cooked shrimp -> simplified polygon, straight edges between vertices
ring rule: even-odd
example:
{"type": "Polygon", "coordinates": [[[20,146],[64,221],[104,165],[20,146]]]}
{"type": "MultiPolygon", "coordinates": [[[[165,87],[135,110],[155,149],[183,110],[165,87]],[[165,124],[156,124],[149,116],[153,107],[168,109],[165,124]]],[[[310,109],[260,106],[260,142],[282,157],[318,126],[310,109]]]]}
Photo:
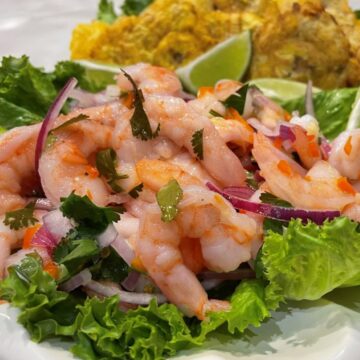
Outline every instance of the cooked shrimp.
{"type": "MultiPolygon", "coordinates": [[[[248,261],[251,257],[251,241],[255,237],[256,227],[255,221],[243,214],[238,214],[229,203],[219,195],[199,186],[184,187],[184,197],[179,205],[180,213],[172,223],[164,223],[161,219],[160,211],[157,205],[150,205],[144,213],[140,221],[140,231],[136,249],[136,253],[149,274],[168,299],[175,304],[186,314],[190,316],[195,315],[200,319],[204,319],[208,311],[216,311],[228,308],[228,303],[208,299],[207,294],[194,274],[185,264],[181,254],[189,253],[181,249],[182,238],[188,243],[190,238],[200,239],[201,249],[201,256],[196,256],[198,262],[204,260],[204,264],[194,264],[194,259],[187,264],[192,263],[191,267],[195,266],[199,269],[204,265],[211,270],[224,272],[236,269],[241,262],[248,261]]],[[[194,239],[194,248],[199,244],[194,239]]]]}
{"type": "Polygon", "coordinates": [[[39,185],[37,179],[35,171],[35,147],[40,124],[36,125],[20,127],[10,130],[0,137],[0,215],[10,210],[23,207],[26,203],[26,197],[34,196],[34,191],[38,190],[39,185]]]}
{"type": "MultiPolygon", "coordinates": [[[[175,73],[170,70],[144,63],[140,63],[125,67],[124,69],[132,78],[140,89],[146,94],[170,95],[175,96],[179,96],[182,90],[182,85],[175,73]]],[[[120,89],[124,91],[133,91],[133,86],[122,72],[118,76],[117,83],[120,89]]]]}
{"type": "Polygon", "coordinates": [[[184,147],[196,158],[192,144],[192,138],[195,132],[203,129],[203,160],[200,161],[209,174],[224,186],[231,185],[240,185],[244,183],[245,179],[245,172],[240,161],[232,151],[228,147],[208,118],[200,115],[179,98],[160,96],[147,96],[145,102],[145,108],[152,122],[160,124],[160,135],[167,137],[180,147],[184,147]]]}
{"type": "Polygon", "coordinates": [[[345,178],[341,177],[337,170],[333,168],[330,164],[324,161],[318,161],[308,172],[278,149],[262,134],[260,133],[255,136],[254,147],[252,152],[261,170],[261,176],[264,177],[267,185],[273,194],[289,202],[296,207],[308,209],[318,209],[343,210],[345,206],[354,202],[355,191],[345,178]]]}
{"type": "MultiPolygon", "coordinates": [[[[61,197],[67,197],[73,190],[79,195],[88,195],[93,202],[99,205],[106,205],[109,201],[110,191],[104,180],[100,178],[97,170],[93,165],[95,155],[98,151],[112,146],[113,126],[117,118],[121,116],[122,108],[120,104],[116,103],[80,111],[89,117],[89,119],[73,124],[56,132],[56,141],[45,149],[42,154],[39,165],[39,172],[43,189],[48,199],[55,204],[59,203],[61,197]]],[[[62,123],[78,114],[79,111],[60,118],[58,122],[62,123]]]]}
{"type": "Polygon", "coordinates": [[[342,174],[342,175],[354,180],[360,179],[360,161],[359,157],[360,151],[360,129],[354,129],[356,130],[347,131],[342,133],[333,141],[331,150],[328,162],[342,174]]]}

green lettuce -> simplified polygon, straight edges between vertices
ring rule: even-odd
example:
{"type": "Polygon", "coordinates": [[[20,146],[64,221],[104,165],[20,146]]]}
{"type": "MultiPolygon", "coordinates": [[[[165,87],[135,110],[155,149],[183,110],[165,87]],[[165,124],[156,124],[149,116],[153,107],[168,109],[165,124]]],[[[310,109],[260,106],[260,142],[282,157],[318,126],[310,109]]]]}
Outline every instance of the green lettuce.
{"type": "MultiPolygon", "coordinates": [[[[322,132],[327,138],[332,139],[336,137],[340,133],[346,129],[347,123],[352,110],[352,106],[355,100],[358,88],[344,88],[342,89],[338,89],[318,92],[313,95],[314,106],[316,117],[319,123],[322,132]]],[[[288,112],[299,111],[301,115],[305,113],[304,97],[300,97],[300,98],[281,103],[281,104],[288,112]]]]}
{"type": "MultiPolygon", "coordinates": [[[[24,55],[18,58],[10,56],[8,57],[3,57],[0,66],[0,128],[10,129],[14,127],[36,123],[42,120],[59,91],[70,77],[74,77],[78,80],[80,88],[92,92],[97,92],[103,89],[104,84],[99,84],[91,79],[83,66],[70,61],[62,61],[57,64],[53,72],[45,72],[43,69],[35,67],[31,64],[28,57],[24,55]]],[[[64,111],[68,110],[65,106],[64,111]]]]}
{"type": "Polygon", "coordinates": [[[305,225],[299,220],[292,220],[282,233],[269,230],[266,235],[263,247],[259,256],[264,276],[269,283],[266,289],[266,294],[273,299],[278,298],[278,302],[282,298],[297,300],[316,300],[336,288],[340,287],[360,285],[360,234],[357,230],[358,224],[345,217],[341,217],[332,221],[328,221],[319,226],[311,222],[305,225]]]}

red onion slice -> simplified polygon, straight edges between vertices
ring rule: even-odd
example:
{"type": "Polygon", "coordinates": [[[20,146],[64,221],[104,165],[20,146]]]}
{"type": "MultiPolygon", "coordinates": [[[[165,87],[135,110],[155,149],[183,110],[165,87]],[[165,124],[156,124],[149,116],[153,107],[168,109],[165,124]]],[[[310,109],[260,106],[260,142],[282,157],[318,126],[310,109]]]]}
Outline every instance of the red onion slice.
{"type": "Polygon", "coordinates": [[[289,126],[282,124],[281,123],[279,130],[279,135],[281,139],[281,140],[285,141],[290,140],[288,141],[294,142],[296,139],[296,137],[290,126],[289,126]]]}
{"type": "Polygon", "coordinates": [[[110,223],[104,232],[97,236],[97,239],[99,243],[100,248],[104,248],[112,244],[115,240],[118,235],[117,231],[112,223],[111,225],[110,223]]]}
{"type": "Polygon", "coordinates": [[[139,272],[135,271],[130,271],[128,275],[122,283],[121,282],[122,287],[129,291],[134,291],[136,288],[138,282],[141,275],[139,272]]]}
{"type": "Polygon", "coordinates": [[[332,148],[330,144],[326,138],[325,137],[321,137],[321,141],[320,148],[323,158],[326,160],[329,158],[332,148]]]}
{"type": "Polygon", "coordinates": [[[126,263],[127,263],[130,267],[135,257],[135,255],[134,251],[130,246],[125,239],[125,238],[118,234],[117,236],[111,245],[113,248],[126,263]]]}
{"type": "Polygon", "coordinates": [[[104,284],[94,281],[90,281],[86,286],[86,288],[98,294],[103,296],[108,297],[116,295],[119,295],[120,299],[120,302],[123,302],[131,304],[143,305],[147,305],[152,301],[150,300],[156,299],[159,304],[166,302],[167,300],[164,295],[160,294],[136,293],[124,291],[118,288],[116,284],[112,285],[104,284]]]}
{"type": "Polygon", "coordinates": [[[50,257],[54,249],[57,245],[57,242],[50,232],[48,230],[46,226],[42,226],[34,235],[31,241],[31,245],[35,247],[45,248],[50,257]]]}
{"type": "Polygon", "coordinates": [[[52,211],[47,214],[43,217],[43,221],[44,225],[48,231],[52,236],[56,243],[57,244],[60,242],[62,238],[66,236],[70,230],[74,227],[70,219],[64,216],[58,208],[57,210],[52,211]]]}
{"type": "Polygon", "coordinates": [[[59,289],[63,291],[70,292],[76,289],[81,286],[85,286],[90,283],[92,279],[92,275],[89,269],[84,269],[64,283],[59,286],[59,289]]]}
{"type": "Polygon", "coordinates": [[[39,163],[40,157],[45,145],[47,138],[48,134],[53,127],[54,123],[59,115],[61,110],[69,96],[71,92],[75,87],[77,83],[77,79],[71,77],[59,93],[53,103],[50,107],[42,123],[37,140],[35,151],[35,168],[38,173],[39,163]]]}
{"type": "Polygon", "coordinates": [[[54,210],[54,207],[50,200],[49,200],[45,198],[37,198],[35,202],[35,209],[38,210],[44,210],[49,211],[54,210]]]}
{"type": "Polygon", "coordinates": [[[231,195],[244,199],[250,199],[251,197],[255,192],[255,190],[250,188],[246,186],[238,187],[233,186],[231,187],[227,187],[223,189],[223,192],[231,196],[231,195]]]}
{"type": "Polygon", "coordinates": [[[331,220],[335,218],[340,216],[340,211],[332,210],[318,211],[299,209],[290,208],[286,208],[269,204],[261,203],[257,203],[239,198],[225,193],[219,189],[214,185],[210,183],[206,183],[207,187],[211,190],[218,193],[228,200],[232,204],[235,209],[239,209],[255,213],[262,215],[266,217],[284,221],[288,221],[299,218],[304,222],[311,220],[316,224],[320,225],[326,220],[331,220]]]}

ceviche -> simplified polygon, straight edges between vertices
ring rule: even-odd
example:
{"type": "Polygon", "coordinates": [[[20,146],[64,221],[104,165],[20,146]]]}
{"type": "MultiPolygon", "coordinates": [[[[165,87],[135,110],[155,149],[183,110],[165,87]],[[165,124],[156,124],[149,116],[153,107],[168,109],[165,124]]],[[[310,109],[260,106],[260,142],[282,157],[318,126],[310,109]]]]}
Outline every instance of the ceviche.
{"type": "MultiPolygon", "coordinates": [[[[310,82],[304,99],[286,104],[286,109],[265,96],[256,86],[224,79],[212,87],[201,87],[196,97],[184,92],[178,78],[172,71],[142,63],[122,68],[114,84],[101,91],[89,92],[90,85],[78,87],[76,78],[70,78],[62,88],[41,122],[12,128],[0,135],[0,298],[20,308],[19,322],[25,326],[35,342],[55,336],[74,340],[73,353],[84,359],[160,359],[174,355],[177,351],[202,344],[209,333],[222,329],[232,334],[242,332],[250,325],[258,326],[285,300],[317,299],[337,287],[360,285],[360,205],[358,192],[360,188],[360,130],[356,128],[357,107],[347,106],[346,118],[353,111],[348,128],[336,119],[330,124],[332,113],[326,112],[328,128],[322,129],[323,120],[317,121],[317,105],[323,95],[313,96],[310,82]]],[[[356,90],[345,89],[351,96],[354,102],[356,90]]]]}

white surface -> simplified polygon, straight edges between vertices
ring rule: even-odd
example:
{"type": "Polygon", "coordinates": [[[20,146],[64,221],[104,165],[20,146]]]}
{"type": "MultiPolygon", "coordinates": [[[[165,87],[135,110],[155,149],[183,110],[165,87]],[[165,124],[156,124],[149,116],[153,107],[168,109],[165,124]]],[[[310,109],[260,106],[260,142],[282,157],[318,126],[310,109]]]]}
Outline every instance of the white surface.
{"type": "MultiPolygon", "coordinates": [[[[293,307],[275,314],[273,319],[265,323],[258,329],[252,329],[254,336],[245,336],[241,340],[228,337],[219,337],[207,343],[207,352],[196,350],[190,356],[189,352],[183,354],[177,359],[210,360],[236,359],[251,360],[261,360],[265,359],[280,360],[304,359],[309,360],[360,360],[360,314],[332,302],[320,301],[315,303],[300,305],[304,308],[293,307]]],[[[69,58],[68,47],[73,27],[80,22],[87,22],[94,17],[98,0],[0,0],[0,56],[28,54],[34,64],[51,69],[55,61],[69,58]]],[[[15,322],[17,311],[3,304],[0,308],[0,360],[69,360],[74,358],[57,343],[45,343],[38,345],[31,342],[25,330],[15,322]]],[[[360,10],[360,0],[352,0],[352,5],[360,10]]]]}

